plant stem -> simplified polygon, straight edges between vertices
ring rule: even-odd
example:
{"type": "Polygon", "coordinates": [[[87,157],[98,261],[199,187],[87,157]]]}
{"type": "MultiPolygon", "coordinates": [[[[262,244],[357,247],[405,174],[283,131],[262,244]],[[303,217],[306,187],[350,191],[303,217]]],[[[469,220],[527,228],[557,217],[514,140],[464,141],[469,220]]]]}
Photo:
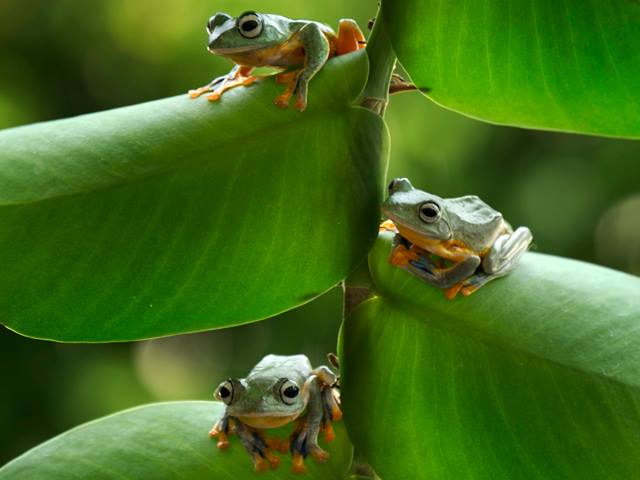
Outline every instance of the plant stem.
{"type": "Polygon", "coordinates": [[[366,49],[369,57],[370,68],[368,81],[361,95],[359,104],[364,107],[371,109],[383,117],[389,100],[389,88],[392,76],[396,63],[396,56],[391,45],[382,17],[382,8],[380,7],[376,16],[373,28],[368,40],[366,49]]]}
{"type": "Polygon", "coordinates": [[[366,259],[342,282],[343,292],[343,320],[361,303],[371,297],[372,293],[373,283],[369,271],[368,260],[366,259]]]}

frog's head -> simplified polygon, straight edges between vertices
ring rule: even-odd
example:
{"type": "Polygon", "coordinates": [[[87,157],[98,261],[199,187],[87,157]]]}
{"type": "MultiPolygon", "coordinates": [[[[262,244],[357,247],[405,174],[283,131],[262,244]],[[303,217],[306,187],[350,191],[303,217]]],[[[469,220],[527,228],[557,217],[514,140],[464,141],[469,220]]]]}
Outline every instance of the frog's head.
{"type": "Polygon", "coordinates": [[[221,383],[214,394],[215,398],[227,404],[227,415],[237,418],[249,426],[262,429],[267,428],[276,428],[291,422],[304,411],[306,403],[304,399],[305,394],[303,385],[299,385],[293,380],[286,378],[273,379],[259,378],[248,382],[244,379],[229,379],[221,383]]]}
{"type": "Polygon", "coordinates": [[[452,238],[452,231],[448,222],[444,200],[440,197],[414,188],[407,178],[397,178],[390,183],[388,189],[389,196],[382,206],[383,213],[393,221],[401,235],[419,246],[424,241],[445,241],[452,238]]]}
{"type": "Polygon", "coordinates": [[[208,41],[208,48],[210,52],[219,55],[227,55],[240,53],[278,44],[284,42],[289,36],[285,19],[274,15],[259,14],[252,11],[248,11],[235,18],[223,13],[217,13],[210,18],[207,25],[208,41]]]}

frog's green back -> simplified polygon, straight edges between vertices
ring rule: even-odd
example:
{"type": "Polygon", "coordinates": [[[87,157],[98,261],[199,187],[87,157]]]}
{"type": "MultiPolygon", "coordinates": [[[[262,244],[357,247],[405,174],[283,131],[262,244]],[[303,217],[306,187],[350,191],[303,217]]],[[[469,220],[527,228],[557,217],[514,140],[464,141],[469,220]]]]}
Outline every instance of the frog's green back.
{"type": "Polygon", "coordinates": [[[446,200],[446,209],[448,222],[454,234],[454,238],[463,242],[475,251],[480,251],[492,245],[497,235],[503,230],[504,226],[502,214],[492,208],[475,195],[469,195],[461,197],[446,200]]]}
{"type": "Polygon", "coordinates": [[[247,382],[259,382],[262,378],[272,380],[282,378],[287,378],[293,380],[300,385],[302,385],[311,372],[312,368],[308,358],[304,355],[278,356],[280,355],[267,355],[254,367],[246,378],[247,382]]]}

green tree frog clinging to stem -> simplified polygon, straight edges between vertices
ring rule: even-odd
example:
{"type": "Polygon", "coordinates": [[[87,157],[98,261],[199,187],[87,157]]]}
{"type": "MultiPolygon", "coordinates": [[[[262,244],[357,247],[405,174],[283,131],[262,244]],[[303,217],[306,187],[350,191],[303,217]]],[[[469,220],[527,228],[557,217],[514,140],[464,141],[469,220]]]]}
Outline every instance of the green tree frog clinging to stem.
{"type": "Polygon", "coordinates": [[[276,76],[276,82],[286,84],[285,91],[275,99],[276,105],[286,109],[292,96],[296,95],[295,108],[302,111],[306,108],[308,84],[312,78],[324,65],[330,57],[344,54],[364,47],[365,39],[357,24],[352,20],[344,19],[340,21],[338,35],[326,25],[317,22],[305,20],[295,20],[280,16],[249,11],[235,18],[223,13],[218,13],[212,16],[207,24],[208,42],[208,50],[212,53],[232,60],[236,64],[228,74],[217,78],[205,86],[188,92],[193,99],[207,92],[210,101],[218,100],[225,91],[240,85],[248,86],[258,78],[250,74],[255,67],[274,67],[285,70],[276,76]]]}
{"type": "Polygon", "coordinates": [[[503,218],[501,213],[493,209],[476,196],[469,196],[447,199],[413,188],[409,180],[401,178],[392,180],[389,186],[389,196],[381,208],[390,221],[382,224],[381,229],[397,231],[390,259],[391,263],[404,269],[435,286],[445,289],[446,298],[453,299],[459,291],[466,297],[491,280],[504,276],[511,272],[532,241],[532,234],[526,226],[514,230],[503,218]],[[446,267],[443,260],[453,262],[452,266],[446,267]]]}
{"type": "Polygon", "coordinates": [[[332,423],[342,417],[338,391],[334,388],[338,378],[328,367],[323,366],[313,369],[307,357],[303,355],[284,356],[268,355],[261,360],[245,378],[226,380],[219,385],[215,393],[215,398],[225,403],[226,407],[223,417],[213,426],[208,435],[218,438],[218,448],[223,449],[229,447],[228,434],[235,433],[253,459],[255,471],[264,471],[269,467],[276,468],[281,460],[273,454],[275,450],[284,453],[289,449],[293,456],[293,471],[299,473],[305,471],[304,460],[309,454],[318,462],[327,461],[329,454],[318,446],[318,434],[323,431],[327,442],[334,439],[332,423]],[[264,430],[281,427],[291,422],[297,422],[287,442],[267,437],[264,430]]]}

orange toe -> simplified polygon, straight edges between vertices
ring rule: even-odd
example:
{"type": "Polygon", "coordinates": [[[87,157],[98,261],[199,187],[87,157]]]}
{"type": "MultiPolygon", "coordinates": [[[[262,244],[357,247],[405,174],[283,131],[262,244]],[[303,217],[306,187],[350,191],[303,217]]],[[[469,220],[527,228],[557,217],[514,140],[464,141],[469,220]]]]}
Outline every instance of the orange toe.
{"type": "Polygon", "coordinates": [[[445,297],[449,300],[450,300],[454,299],[462,288],[463,284],[459,283],[445,290],[445,297]]]}
{"type": "Polygon", "coordinates": [[[261,473],[269,469],[269,464],[265,459],[258,455],[254,455],[254,468],[256,472],[261,473]]]}
{"type": "Polygon", "coordinates": [[[306,469],[302,455],[298,454],[299,453],[294,453],[293,457],[293,461],[292,472],[298,474],[305,473],[306,469]]]}
{"type": "Polygon", "coordinates": [[[335,438],[335,433],[332,425],[328,424],[324,429],[324,437],[326,442],[330,442],[334,440],[335,438]]]}

